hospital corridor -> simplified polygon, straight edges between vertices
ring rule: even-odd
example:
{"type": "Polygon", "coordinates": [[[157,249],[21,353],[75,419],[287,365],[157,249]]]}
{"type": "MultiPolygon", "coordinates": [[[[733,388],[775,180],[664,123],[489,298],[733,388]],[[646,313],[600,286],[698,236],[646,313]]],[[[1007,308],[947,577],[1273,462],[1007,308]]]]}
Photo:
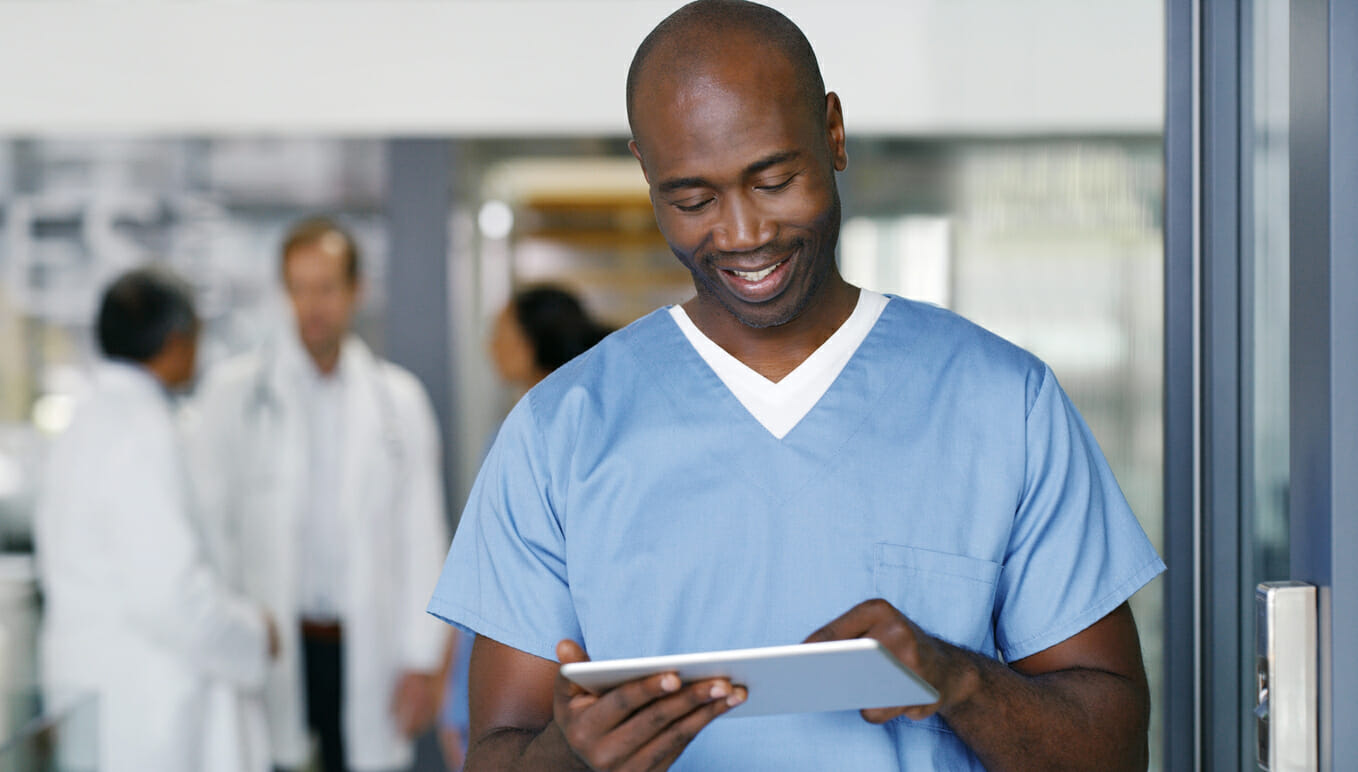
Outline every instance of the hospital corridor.
{"type": "MultiPolygon", "coordinates": [[[[608,700],[557,674],[557,664],[867,637],[943,643],[941,660],[888,644],[886,656],[921,682],[943,660],[1029,679],[1067,669],[1071,642],[1112,641],[1136,691],[1127,712],[1087,710],[1137,738],[1106,752],[1124,768],[1171,770],[1358,770],[1358,665],[1358,575],[1343,551],[1358,538],[1353,360],[1358,136],[1355,6],[1336,0],[773,1],[766,8],[732,0],[352,0],[0,3],[0,456],[0,772],[435,772],[511,768],[488,724],[524,733],[523,757],[624,769],[582,717],[608,700]]],[[[636,741],[635,769],[979,769],[1033,747],[971,725],[950,700],[980,693],[936,677],[930,710],[720,716],[750,693],[730,677],[699,701],[711,711],[670,754],[636,741]]],[[[622,688],[652,688],[633,717],[677,703],[696,683],[639,673],[622,688]]],[[[1047,738],[1114,736],[1050,723],[1047,738]]]]}

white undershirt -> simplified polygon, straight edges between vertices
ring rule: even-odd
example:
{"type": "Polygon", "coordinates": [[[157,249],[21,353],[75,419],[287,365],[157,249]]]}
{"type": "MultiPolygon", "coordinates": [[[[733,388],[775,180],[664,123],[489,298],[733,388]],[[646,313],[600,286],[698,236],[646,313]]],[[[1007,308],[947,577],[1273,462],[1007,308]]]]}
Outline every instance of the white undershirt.
{"type": "Polygon", "coordinates": [[[668,311],[695,349],[749,413],[775,437],[781,440],[805,417],[830,387],[871,330],[889,301],[885,295],[867,290],[860,290],[859,298],[851,315],[825,342],[782,380],[774,383],[749,367],[716,344],[698,329],[680,305],[671,306],[668,311]]]}
{"type": "Polygon", "coordinates": [[[342,611],[339,599],[345,573],[344,529],[341,520],[341,494],[345,386],[340,367],[327,376],[311,366],[302,377],[307,429],[307,493],[304,498],[300,534],[300,550],[298,611],[303,618],[321,620],[339,620],[342,611]]]}

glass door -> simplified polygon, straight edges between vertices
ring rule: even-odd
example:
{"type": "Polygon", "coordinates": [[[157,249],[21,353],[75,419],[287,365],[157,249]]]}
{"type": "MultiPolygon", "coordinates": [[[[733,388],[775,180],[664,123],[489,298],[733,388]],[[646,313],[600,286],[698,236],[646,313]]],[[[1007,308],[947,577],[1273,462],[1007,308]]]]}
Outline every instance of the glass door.
{"type": "MultiPolygon", "coordinates": [[[[1288,508],[1290,472],[1289,263],[1289,3],[1272,0],[1249,0],[1242,11],[1241,185],[1242,422],[1241,473],[1241,597],[1248,612],[1257,583],[1290,577],[1288,508]]],[[[1249,769],[1255,756],[1254,688],[1256,620],[1247,613],[1242,617],[1241,657],[1244,703],[1241,707],[1241,760],[1249,769]]]]}
{"type": "Polygon", "coordinates": [[[1358,3],[1342,0],[1190,0],[1167,3],[1165,484],[1166,624],[1166,769],[1256,769],[1253,590],[1260,581],[1297,580],[1317,587],[1318,748],[1321,771],[1358,769],[1358,639],[1358,476],[1358,356],[1358,140],[1358,15],[1358,3]]]}

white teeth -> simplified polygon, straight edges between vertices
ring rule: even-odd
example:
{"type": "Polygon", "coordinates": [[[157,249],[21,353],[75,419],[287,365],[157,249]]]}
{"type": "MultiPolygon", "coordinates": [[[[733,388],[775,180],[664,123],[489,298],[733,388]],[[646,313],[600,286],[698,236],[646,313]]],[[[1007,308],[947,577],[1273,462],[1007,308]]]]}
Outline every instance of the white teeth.
{"type": "Polygon", "coordinates": [[[758,271],[752,272],[747,272],[732,270],[731,272],[740,278],[747,281],[754,282],[761,280],[771,274],[781,263],[780,262],[758,271]]]}

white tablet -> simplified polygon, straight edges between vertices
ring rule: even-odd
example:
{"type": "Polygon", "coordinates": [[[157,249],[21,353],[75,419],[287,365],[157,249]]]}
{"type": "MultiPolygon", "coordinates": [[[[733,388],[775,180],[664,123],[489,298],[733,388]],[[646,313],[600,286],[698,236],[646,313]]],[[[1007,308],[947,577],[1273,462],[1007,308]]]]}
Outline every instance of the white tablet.
{"type": "Polygon", "coordinates": [[[594,693],[601,693],[625,682],[661,672],[676,672],[684,683],[723,676],[748,690],[747,701],[725,713],[723,717],[746,717],[770,714],[861,709],[929,704],[938,700],[938,692],[874,639],[863,639],[565,664],[560,672],[567,678],[594,693]]]}

